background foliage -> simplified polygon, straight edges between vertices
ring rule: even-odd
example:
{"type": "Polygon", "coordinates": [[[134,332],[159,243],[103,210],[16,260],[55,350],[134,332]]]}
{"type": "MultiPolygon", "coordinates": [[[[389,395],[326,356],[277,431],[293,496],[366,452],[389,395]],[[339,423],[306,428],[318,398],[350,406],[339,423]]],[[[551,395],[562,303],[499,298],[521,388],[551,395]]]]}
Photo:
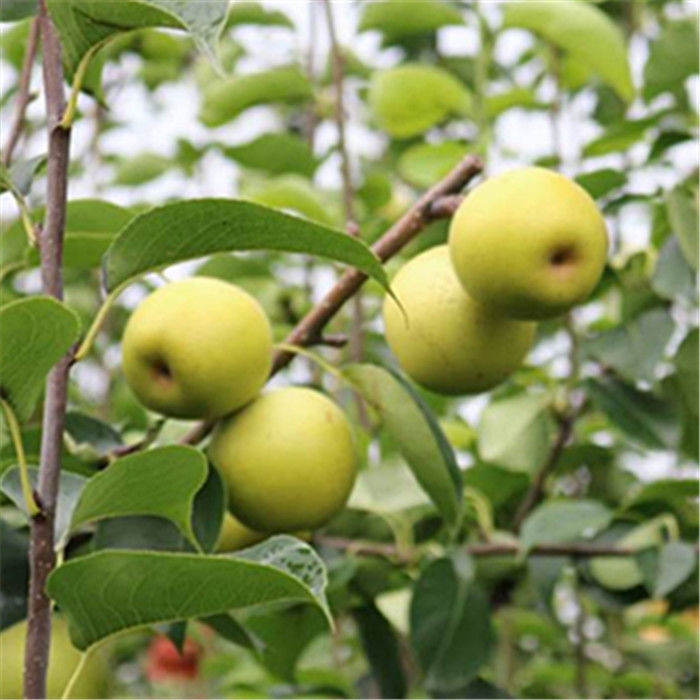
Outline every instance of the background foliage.
{"type": "MultiPolygon", "coordinates": [[[[85,73],[74,126],[64,264],[66,305],[39,299],[38,257],[21,220],[42,221],[44,201],[45,119],[42,99],[30,103],[22,138],[9,169],[3,169],[0,335],[3,398],[15,405],[29,466],[37,466],[44,373],[92,322],[106,289],[118,297],[89,355],[72,369],[56,538],[67,560],[51,578],[49,592],[72,618],[75,644],[83,648],[124,626],[190,619],[158,628],[180,645],[186,633],[198,641],[199,671],[190,681],[150,685],[142,662],[151,631],[133,633],[111,644],[117,696],[312,697],[697,697],[698,255],[698,31],[695,5],[673,0],[467,3],[444,0],[331,3],[342,44],[347,141],[354,190],[352,203],[362,242],[372,243],[415,199],[470,152],[484,157],[486,176],[514,165],[538,163],[573,176],[595,197],[606,216],[612,243],[605,275],[590,301],[560,321],[542,323],[527,363],[504,386],[472,399],[447,399],[421,391],[397,374],[377,317],[387,278],[403,261],[446,238],[447,221],[432,222],[384,271],[362,246],[338,232],[345,227],[335,93],[324,2],[95,3],[84,0],[48,0],[62,42],[68,80],[85,73]],[[146,413],[121,377],[119,341],[128,313],[150,289],[187,274],[207,274],[242,285],[264,305],[280,341],[338,276],[334,261],[358,265],[374,278],[362,291],[362,351],[320,349],[371,403],[362,413],[347,386],[301,357],[272,382],[322,385],[354,417],[364,465],[348,508],[307,545],[289,537],[274,538],[236,559],[211,557],[225,504],[220,480],[195,448],[174,446],[190,425],[146,413]],[[545,556],[537,546],[583,542],[634,547],[630,557],[545,556]],[[224,245],[207,238],[200,223],[217,216],[237,222],[224,245]],[[203,577],[246,580],[223,604],[214,590],[197,586],[203,577]],[[131,590],[146,590],[125,618],[104,616],[131,590]],[[120,459],[101,472],[113,450],[140,441],[152,449],[120,459]],[[152,605],[173,580],[182,598],[163,611],[152,605]],[[279,594],[260,601],[244,592],[273,579],[279,594]],[[543,498],[529,513],[521,505],[542,476],[543,498]],[[164,242],[144,253],[143,241],[157,231],[164,242]],[[492,544],[513,547],[508,554],[482,556],[492,544]],[[186,253],[174,256],[165,243],[180,239],[186,253]],[[119,582],[104,592],[99,584],[113,574],[119,582]],[[143,589],[144,571],[158,571],[150,586],[143,589]]],[[[27,522],[14,449],[5,430],[0,445],[3,627],[25,616],[27,522]]],[[[2,125],[9,124],[35,4],[19,0],[2,4],[2,125]]],[[[333,332],[357,334],[357,316],[346,312],[333,321],[333,332]]],[[[32,74],[31,93],[39,92],[39,65],[32,74]]]]}

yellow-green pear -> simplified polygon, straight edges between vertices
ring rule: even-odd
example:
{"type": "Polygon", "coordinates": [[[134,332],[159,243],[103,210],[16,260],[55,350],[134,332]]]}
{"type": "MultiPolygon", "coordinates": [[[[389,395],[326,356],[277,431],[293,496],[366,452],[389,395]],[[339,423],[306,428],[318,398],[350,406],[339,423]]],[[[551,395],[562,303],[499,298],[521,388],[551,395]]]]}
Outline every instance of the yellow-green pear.
{"type": "MultiPolygon", "coordinates": [[[[279,533],[262,532],[249,528],[229,512],[227,511],[224,515],[222,526],[216,546],[215,550],[222,553],[235,551],[252,546],[262,541],[267,538],[272,534],[285,534],[279,533]]],[[[304,530],[288,533],[295,537],[306,541],[310,541],[312,534],[309,530],[304,530]]]]}
{"type": "MultiPolygon", "coordinates": [[[[634,556],[616,556],[614,557],[596,557],[591,559],[589,563],[591,575],[601,585],[612,590],[624,590],[635,587],[643,582],[643,574],[635,560],[634,556]]],[[[657,517],[650,521],[632,529],[616,543],[621,547],[636,550],[662,544],[664,540],[663,529],[663,524],[657,517]]]]}
{"type": "Polygon", "coordinates": [[[323,394],[307,388],[289,387],[263,394],[241,410],[218,425],[209,447],[209,457],[222,475],[228,487],[229,508],[233,515],[250,528],[269,533],[313,529],[322,525],[344,506],[353,485],[357,467],[357,454],[352,430],[342,410],[323,394]]]}
{"type": "Polygon", "coordinates": [[[534,336],[535,324],[505,318],[475,302],[462,288],[451,265],[447,246],[443,245],[428,250],[415,257],[402,267],[392,281],[392,288],[405,309],[406,316],[391,297],[386,297],[383,310],[386,338],[401,367],[414,381],[428,389],[443,394],[456,395],[483,392],[504,381],[521,363],[531,346],[534,336]]]}
{"type": "Polygon", "coordinates": [[[127,324],[122,341],[122,365],[125,378],[140,401],[150,409],[171,417],[213,419],[227,414],[244,405],[256,396],[268,378],[272,359],[272,334],[269,322],[262,308],[255,299],[237,286],[214,278],[195,277],[163,286],[145,299],[132,314],[127,324]]]}
{"type": "Polygon", "coordinates": [[[456,212],[450,225],[449,242],[451,257],[457,275],[467,292],[476,300],[511,318],[534,320],[555,317],[587,299],[600,279],[605,263],[608,242],[605,222],[596,204],[583,188],[563,175],[543,168],[530,167],[510,171],[487,180],[468,195],[456,212]]]}
{"type": "MultiPolygon", "coordinates": [[[[61,698],[68,683],[77,667],[82,653],[72,645],[68,636],[67,623],[60,615],[54,615],[52,619],[52,628],[47,679],[47,698],[61,698]]],[[[2,631],[0,635],[0,698],[6,699],[23,698],[23,664],[27,627],[27,621],[23,620],[2,631]]],[[[72,689],[71,698],[109,698],[109,667],[100,649],[91,653],[72,689]]]]}

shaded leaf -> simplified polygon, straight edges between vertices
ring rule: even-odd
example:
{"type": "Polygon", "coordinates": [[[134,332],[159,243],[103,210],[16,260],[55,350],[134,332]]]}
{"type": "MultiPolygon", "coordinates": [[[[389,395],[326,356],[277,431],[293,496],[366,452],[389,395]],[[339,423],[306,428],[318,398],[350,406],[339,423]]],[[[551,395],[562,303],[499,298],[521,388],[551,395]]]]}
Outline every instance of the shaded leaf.
{"type": "Polygon", "coordinates": [[[219,252],[250,250],[275,250],[316,255],[355,266],[387,288],[388,283],[386,274],[379,260],[362,242],[341,232],[249,202],[223,199],[205,199],[178,202],[153,209],[131,220],[109,247],[103,260],[104,279],[108,290],[112,290],[143,273],[157,270],[174,263],[219,252]]]}
{"type": "Polygon", "coordinates": [[[663,599],[691,575],[697,565],[697,557],[695,548],[691,543],[677,542],[669,542],[661,547],[659,551],[654,583],[652,594],[655,599],[663,599]]]}
{"type": "Polygon", "coordinates": [[[262,544],[233,556],[200,555],[179,553],[124,551],[104,551],[70,560],[52,571],[46,589],[68,618],[70,637],[76,647],[83,650],[118,632],[153,624],[214,615],[259,604],[281,601],[312,603],[327,612],[324,594],[326,576],[323,563],[309,546],[289,536],[277,536],[262,544]]]}
{"type": "Polygon", "coordinates": [[[12,528],[4,520],[0,519],[0,630],[8,627],[26,616],[29,575],[28,557],[29,547],[29,540],[27,535],[12,528]]]}
{"type": "Polygon", "coordinates": [[[678,238],[681,249],[688,263],[694,270],[698,271],[698,231],[699,227],[698,216],[698,205],[696,200],[681,187],[677,187],[666,196],[666,206],[668,218],[672,229],[678,238]]]}
{"type": "Polygon", "coordinates": [[[579,175],[574,179],[594,198],[600,198],[621,187],[627,182],[627,176],[622,172],[608,168],[603,169],[579,175]]]}
{"type": "Polygon", "coordinates": [[[660,252],[651,282],[653,290],[662,297],[672,301],[677,297],[683,297],[692,302],[696,297],[696,278],[693,270],[689,265],[682,251],[677,236],[672,236],[665,241],[660,252]]]}
{"type": "Polygon", "coordinates": [[[52,298],[38,296],[12,302],[0,308],[0,390],[2,397],[10,403],[20,421],[26,420],[31,414],[42,390],[46,375],[56,361],[62,357],[78,338],[80,323],[75,313],[66,306],[52,298]]]}
{"type": "Polygon", "coordinates": [[[37,0],[4,0],[0,5],[0,22],[14,22],[35,15],[37,10],[37,0]]]}
{"type": "Polygon", "coordinates": [[[108,424],[96,418],[74,411],[69,411],[65,417],[65,440],[70,442],[70,453],[90,459],[96,459],[123,445],[121,437],[117,431],[108,424]]]}
{"type": "Polygon", "coordinates": [[[354,364],[345,368],[344,373],[369,404],[379,412],[384,428],[393,438],[420,485],[430,497],[449,524],[454,525],[459,521],[461,511],[461,477],[451,448],[430,410],[408,383],[396,374],[378,366],[367,364],[354,364]]]}

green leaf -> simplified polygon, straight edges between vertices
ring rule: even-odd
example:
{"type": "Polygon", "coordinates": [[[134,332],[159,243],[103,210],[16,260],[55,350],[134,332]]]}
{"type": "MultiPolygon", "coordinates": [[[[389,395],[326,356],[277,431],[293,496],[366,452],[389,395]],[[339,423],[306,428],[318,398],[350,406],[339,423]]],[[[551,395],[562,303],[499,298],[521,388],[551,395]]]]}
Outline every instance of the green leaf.
{"type": "Polygon", "coordinates": [[[398,67],[383,71],[375,72],[370,83],[368,99],[373,118],[378,126],[395,138],[406,138],[419,135],[443,121],[452,114],[463,116],[469,113],[471,108],[471,97],[466,87],[450,73],[437,67],[421,64],[404,64],[398,67]]]}
{"type": "Polygon", "coordinates": [[[137,453],[115,460],[110,467],[91,478],[83,491],[72,517],[71,529],[75,530],[84,524],[109,518],[137,515],[158,516],[172,521],[189,541],[196,545],[197,540],[192,528],[191,517],[195,495],[207,478],[207,464],[203,453],[194,448],[183,446],[166,446],[137,453]]]}
{"type": "Polygon", "coordinates": [[[226,29],[242,25],[251,25],[278,26],[294,28],[293,22],[283,12],[276,10],[269,10],[265,8],[258,2],[239,0],[230,5],[225,25],[226,29]]]}
{"type": "Polygon", "coordinates": [[[602,333],[586,341],[583,347],[586,354],[599,360],[605,367],[612,368],[631,381],[644,380],[651,382],[656,378],[656,369],[659,362],[663,359],[664,353],[675,327],[673,319],[665,308],[654,308],[637,316],[621,326],[602,333]]]}
{"type": "MultiPolygon", "coordinates": [[[[54,528],[55,547],[57,551],[65,546],[73,512],[88,479],[78,474],[62,470],[60,474],[54,528]]],[[[15,467],[5,472],[0,481],[0,490],[8,496],[23,513],[28,516],[25,499],[21,488],[19,467],[15,467]]],[[[36,488],[38,481],[38,468],[28,468],[28,476],[32,487],[36,488]]]]}
{"type": "Polygon", "coordinates": [[[623,34],[611,19],[601,9],[581,0],[568,0],[564,2],[551,2],[547,0],[532,0],[528,2],[511,2],[504,5],[504,23],[506,27],[519,27],[529,30],[567,52],[571,59],[588,69],[616,91],[619,96],[630,102],[634,96],[634,88],[627,55],[626,43],[623,34]]]}
{"type": "Polygon", "coordinates": [[[344,374],[367,401],[380,415],[385,430],[393,438],[420,485],[429,496],[447,522],[453,526],[458,523],[461,515],[461,478],[452,449],[432,413],[412,387],[398,375],[378,366],[367,364],[353,364],[343,370],[344,374]]]}
{"type": "Polygon", "coordinates": [[[79,337],[80,323],[75,313],[63,304],[49,297],[33,297],[12,302],[0,308],[0,390],[2,397],[10,403],[20,421],[28,420],[41,393],[46,375],[51,368],[68,350],[79,337]]]}
{"type": "Polygon", "coordinates": [[[698,73],[699,68],[698,53],[698,35],[697,18],[687,20],[671,21],[664,26],[660,35],[652,44],[644,70],[644,83],[643,96],[647,102],[665,92],[676,92],[683,89],[683,84],[686,78],[698,73]]]}
{"type": "Polygon", "coordinates": [[[514,471],[534,473],[542,466],[547,457],[554,429],[553,423],[548,409],[541,397],[523,393],[493,401],[483,411],[478,428],[478,449],[482,459],[514,471]]]}
{"type": "Polygon", "coordinates": [[[698,413],[699,373],[698,361],[699,349],[699,332],[697,328],[688,334],[679,347],[673,361],[676,370],[675,374],[686,408],[697,417],[698,413]]]}
{"type": "Polygon", "coordinates": [[[620,380],[612,377],[606,377],[586,382],[588,394],[595,404],[631,439],[653,449],[665,449],[676,445],[678,437],[678,426],[675,413],[670,405],[648,392],[643,392],[620,380]]]}
{"type": "Polygon", "coordinates": [[[317,161],[307,143],[295,136],[285,133],[269,133],[261,136],[250,142],[241,145],[224,147],[223,151],[226,156],[238,162],[245,167],[260,170],[275,175],[285,173],[294,173],[308,177],[312,177],[317,165],[317,161]]]}
{"type": "Polygon", "coordinates": [[[605,505],[597,501],[581,499],[582,500],[549,500],[535,508],[524,521],[521,530],[521,538],[524,546],[527,550],[540,543],[547,542],[565,542],[591,538],[610,524],[613,514],[605,505]]]}
{"type": "Polygon", "coordinates": [[[662,546],[659,552],[656,570],[656,574],[652,594],[654,599],[663,599],[690,576],[697,565],[697,557],[694,546],[688,543],[680,542],[671,542],[662,546]]]}
{"type": "Polygon", "coordinates": [[[504,112],[512,108],[518,107],[524,109],[546,109],[546,104],[538,100],[535,91],[529,88],[516,87],[505,91],[485,96],[485,102],[486,112],[491,119],[494,119],[504,112]]]}
{"type": "Polygon", "coordinates": [[[134,186],[143,184],[156,179],[166,173],[172,166],[172,162],[170,159],[155,153],[143,152],[131,158],[120,160],[117,167],[114,182],[115,185],[127,186],[134,186]]]}
{"type": "Polygon", "coordinates": [[[432,0],[432,2],[405,2],[401,0],[382,0],[364,4],[358,27],[359,31],[378,30],[384,35],[384,44],[388,44],[405,37],[432,33],[443,26],[464,24],[464,21],[458,9],[441,0],[432,0]]]}
{"type": "Polygon", "coordinates": [[[35,15],[37,10],[37,0],[4,0],[0,5],[0,22],[14,22],[35,15]]]}
{"type": "Polygon", "coordinates": [[[353,265],[388,289],[387,276],[380,262],[364,243],[344,233],[249,202],[223,199],[202,199],[174,203],[153,209],[133,219],[122,230],[107,251],[103,260],[104,279],[107,289],[111,290],[146,272],[154,271],[178,262],[220,252],[250,250],[274,250],[315,255],[353,265]]]}
{"type": "Polygon", "coordinates": [[[681,187],[677,187],[666,196],[666,206],[668,218],[672,229],[678,238],[681,249],[688,263],[694,270],[698,271],[698,232],[699,228],[697,200],[681,187]]]}
{"type": "Polygon", "coordinates": [[[443,178],[466,154],[466,145],[455,142],[443,142],[438,144],[418,144],[411,147],[402,153],[397,165],[399,173],[404,180],[418,187],[427,188],[443,178]]]}
{"type": "Polygon", "coordinates": [[[297,175],[288,174],[259,181],[241,188],[241,195],[251,201],[265,206],[297,213],[307,219],[329,226],[333,226],[338,223],[338,218],[329,206],[328,197],[324,197],[320,191],[308,180],[297,175]]]}
{"type": "Polygon", "coordinates": [[[468,562],[456,562],[452,557],[435,560],[425,568],[415,586],[410,609],[410,636],[412,644],[425,673],[425,685],[432,695],[438,697],[452,697],[452,693],[475,679],[479,670],[489,659],[493,638],[488,601],[480,590],[474,585],[468,562]]]}
{"type": "Polygon", "coordinates": [[[627,181],[627,177],[622,171],[605,168],[576,176],[575,180],[595,199],[601,198],[625,185],[627,181]]]}
{"type": "Polygon", "coordinates": [[[100,420],[79,412],[71,411],[65,415],[65,436],[64,440],[68,443],[71,454],[92,461],[101,457],[123,445],[120,434],[112,426],[100,420]]]}
{"type": "MultiPolygon", "coordinates": [[[[67,205],[63,255],[64,266],[79,269],[91,269],[99,266],[103,254],[118,231],[132,218],[132,214],[126,209],[104,200],[88,199],[70,201],[67,205]]],[[[22,243],[21,250],[14,251],[10,260],[24,260],[29,267],[39,265],[39,256],[37,250],[28,246],[26,242],[26,236],[20,221],[15,221],[3,235],[3,248],[8,236],[22,243]]],[[[34,221],[42,221],[46,212],[43,206],[32,211],[31,216],[34,221]]],[[[7,261],[3,254],[3,264],[7,261]]]]}
{"type": "Polygon", "coordinates": [[[625,509],[632,508],[645,504],[659,502],[666,504],[671,505],[679,501],[688,501],[697,498],[699,487],[698,479],[661,479],[644,485],[637,493],[633,494],[631,498],[624,506],[625,509]]]}
{"type": "Polygon", "coordinates": [[[232,120],[248,108],[262,104],[281,103],[296,103],[310,99],[313,95],[313,90],[306,75],[297,67],[279,67],[256,73],[234,76],[221,80],[214,81],[205,87],[199,118],[208,127],[220,126],[232,120]]]}
{"type": "Polygon", "coordinates": [[[47,592],[68,617],[71,641],[82,651],[116,633],[153,624],[208,616],[267,603],[282,602],[304,602],[316,605],[330,618],[325,598],[326,572],[322,561],[307,544],[288,536],[276,536],[262,544],[231,556],[202,555],[179,553],[124,551],[104,551],[70,560],[53,571],[47,583],[47,592]]]}
{"type": "Polygon", "coordinates": [[[651,282],[652,289],[660,296],[671,301],[678,297],[682,297],[691,302],[696,299],[696,276],[693,270],[689,265],[680,247],[678,238],[674,235],[668,238],[661,248],[651,282]]]}
{"type": "Polygon", "coordinates": [[[212,61],[217,62],[216,47],[228,6],[228,0],[209,0],[205,2],[193,2],[165,0],[123,0],[119,2],[103,2],[92,0],[48,0],[47,5],[52,19],[58,31],[61,40],[64,65],[68,79],[72,80],[80,62],[88,54],[122,32],[147,27],[162,27],[182,29],[190,33],[198,46],[212,61]]]}
{"type": "Polygon", "coordinates": [[[26,617],[28,584],[29,580],[29,540],[25,534],[14,529],[4,520],[0,519],[0,631],[26,617]]]}
{"type": "Polygon", "coordinates": [[[24,196],[28,195],[34,178],[46,163],[46,155],[40,155],[26,160],[18,159],[14,161],[9,169],[0,163],[0,193],[7,191],[14,191],[24,196]]]}

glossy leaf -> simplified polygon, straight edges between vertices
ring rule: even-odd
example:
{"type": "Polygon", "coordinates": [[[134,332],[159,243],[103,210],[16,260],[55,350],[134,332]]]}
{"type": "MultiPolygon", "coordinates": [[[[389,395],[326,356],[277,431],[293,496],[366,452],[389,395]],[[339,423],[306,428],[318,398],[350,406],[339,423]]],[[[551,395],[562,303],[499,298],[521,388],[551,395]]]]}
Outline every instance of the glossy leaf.
{"type": "Polygon", "coordinates": [[[62,357],[78,338],[80,323],[75,313],[62,303],[47,297],[33,297],[9,303],[0,309],[0,390],[3,396],[12,406],[20,421],[26,420],[31,414],[42,390],[46,375],[53,365],[62,357]]]}
{"type": "Polygon", "coordinates": [[[75,530],[83,524],[110,518],[137,515],[158,516],[172,521],[192,543],[196,542],[191,520],[194,497],[207,478],[207,464],[203,453],[193,448],[184,446],[167,446],[136,453],[116,460],[110,467],[91,478],[83,491],[72,517],[71,529],[75,530]]]}
{"type": "Polygon", "coordinates": [[[615,24],[602,10],[582,0],[568,0],[564,2],[551,2],[547,0],[532,0],[528,2],[506,2],[504,9],[504,26],[528,29],[567,52],[570,57],[592,72],[617,92],[619,96],[629,102],[635,95],[624,36],[615,24]]]}
{"type": "Polygon", "coordinates": [[[251,250],[274,250],[316,255],[357,267],[384,286],[388,286],[386,274],[380,262],[364,243],[341,232],[249,202],[223,199],[204,199],[178,202],[153,209],[131,220],[122,230],[107,251],[103,260],[103,268],[106,287],[111,290],[142,274],[160,269],[174,263],[220,252],[251,250]]]}
{"type": "Polygon", "coordinates": [[[453,115],[463,116],[469,113],[471,106],[471,97],[466,87],[451,74],[437,67],[419,64],[404,64],[398,67],[383,71],[376,71],[370,83],[368,99],[373,118],[377,125],[395,138],[406,138],[419,135],[453,115]]]}
{"type": "Polygon", "coordinates": [[[116,633],[153,624],[213,615],[266,603],[298,601],[313,604],[328,614],[325,598],[326,575],[323,563],[308,545],[290,536],[277,536],[260,545],[231,556],[200,555],[183,553],[124,551],[104,551],[70,560],[53,571],[46,589],[68,618],[71,640],[76,647],[83,650],[116,633]]]}
{"type": "Polygon", "coordinates": [[[459,520],[461,512],[461,477],[451,448],[430,410],[408,383],[396,374],[376,365],[356,364],[345,368],[344,373],[371,406],[378,411],[384,428],[394,439],[401,453],[421,486],[430,497],[447,522],[454,526],[459,520]]]}

